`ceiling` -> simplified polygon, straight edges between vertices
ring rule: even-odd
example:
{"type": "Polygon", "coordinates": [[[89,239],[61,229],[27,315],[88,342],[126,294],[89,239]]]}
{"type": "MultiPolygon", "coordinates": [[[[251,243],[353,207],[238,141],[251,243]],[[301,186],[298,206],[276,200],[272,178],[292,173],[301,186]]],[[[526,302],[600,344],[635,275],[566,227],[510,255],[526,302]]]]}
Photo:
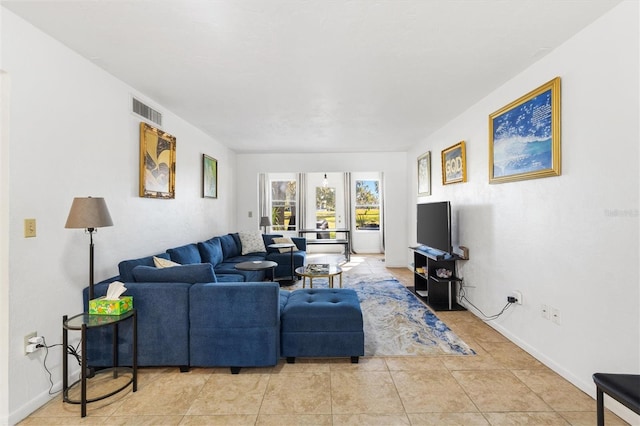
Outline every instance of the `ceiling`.
{"type": "Polygon", "coordinates": [[[237,152],[314,152],[405,151],[420,141],[618,4],[618,0],[211,0],[1,0],[2,5],[149,97],[150,105],[163,112],[170,110],[237,152]]]}

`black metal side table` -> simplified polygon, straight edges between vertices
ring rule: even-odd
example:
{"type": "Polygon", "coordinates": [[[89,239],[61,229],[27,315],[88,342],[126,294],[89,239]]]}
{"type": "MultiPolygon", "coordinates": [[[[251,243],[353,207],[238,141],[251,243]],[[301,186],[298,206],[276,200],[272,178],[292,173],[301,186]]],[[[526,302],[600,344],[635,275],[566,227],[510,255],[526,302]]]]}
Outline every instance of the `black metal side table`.
{"type": "MultiPolygon", "coordinates": [[[[278,249],[289,249],[290,255],[291,272],[289,277],[280,277],[279,281],[291,283],[295,283],[296,279],[293,253],[294,253],[294,247],[297,246],[293,243],[276,243],[268,245],[269,248],[278,249]]],[[[276,281],[275,275],[272,281],[276,281]]]]}
{"type": "Polygon", "coordinates": [[[81,417],[86,417],[86,404],[107,398],[123,390],[131,384],[133,392],[137,392],[137,313],[135,308],[121,315],[98,315],[83,313],[71,317],[63,316],[63,401],[68,403],[81,404],[81,417]],[[87,329],[100,327],[113,326],[113,346],[112,351],[113,367],[98,371],[97,374],[111,372],[115,380],[120,373],[132,372],[131,379],[116,389],[106,394],[94,397],[90,399],[87,398],[87,360],[86,356],[87,350],[87,329]],[[80,379],[68,386],[68,330],[81,331],[81,374],[80,379]],[[118,324],[128,319],[132,321],[133,352],[132,367],[118,367],[118,324]],[[81,395],[79,401],[69,398],[69,390],[79,384],[81,388],[81,395]]]}

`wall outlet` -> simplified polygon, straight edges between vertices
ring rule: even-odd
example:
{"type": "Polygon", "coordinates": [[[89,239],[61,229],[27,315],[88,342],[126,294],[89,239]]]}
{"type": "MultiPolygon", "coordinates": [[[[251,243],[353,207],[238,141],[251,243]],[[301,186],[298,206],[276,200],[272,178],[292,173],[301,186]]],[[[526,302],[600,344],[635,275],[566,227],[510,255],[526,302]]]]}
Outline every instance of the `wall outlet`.
{"type": "Polygon", "coordinates": [[[28,334],[24,336],[24,342],[23,346],[24,350],[24,354],[26,355],[33,351],[28,352],[27,349],[28,346],[32,344],[32,343],[29,342],[29,339],[37,337],[37,333],[35,330],[34,332],[28,333],[28,334]]]}
{"type": "Polygon", "coordinates": [[[561,314],[559,309],[557,308],[551,307],[551,318],[554,323],[558,325],[562,324],[561,323],[561,314]]]}
{"type": "Polygon", "coordinates": [[[547,320],[551,319],[550,318],[550,312],[549,308],[546,304],[542,304],[540,307],[540,313],[542,317],[543,318],[547,320]]]}
{"type": "Polygon", "coordinates": [[[512,295],[517,299],[516,304],[521,305],[523,304],[522,293],[519,291],[513,291],[512,295]]]}

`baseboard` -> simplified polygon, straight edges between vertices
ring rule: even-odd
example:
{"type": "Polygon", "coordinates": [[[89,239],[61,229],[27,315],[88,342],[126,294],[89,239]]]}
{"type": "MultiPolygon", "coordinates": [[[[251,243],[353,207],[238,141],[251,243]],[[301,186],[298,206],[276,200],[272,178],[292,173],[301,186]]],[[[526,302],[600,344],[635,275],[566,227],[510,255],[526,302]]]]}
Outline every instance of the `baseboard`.
{"type": "MultiPolygon", "coordinates": [[[[485,323],[497,331],[519,347],[531,355],[543,364],[555,372],[594,399],[594,412],[595,408],[596,389],[593,382],[586,382],[565,369],[564,367],[511,333],[499,324],[485,321],[485,323]]],[[[605,397],[605,407],[627,422],[631,425],[640,425],[640,416],[635,413],[611,398],[605,397]]],[[[472,309],[468,310],[481,319],[472,309]]]]}
{"type": "MultiPolygon", "coordinates": [[[[7,422],[1,424],[15,425],[46,404],[53,399],[59,397],[59,394],[62,390],[62,381],[60,378],[60,381],[56,382],[51,389],[52,394],[49,394],[49,390],[44,391],[14,411],[9,414],[7,422]]],[[[70,377],[77,377],[80,373],[80,369],[78,368],[70,373],[70,377]]]]}

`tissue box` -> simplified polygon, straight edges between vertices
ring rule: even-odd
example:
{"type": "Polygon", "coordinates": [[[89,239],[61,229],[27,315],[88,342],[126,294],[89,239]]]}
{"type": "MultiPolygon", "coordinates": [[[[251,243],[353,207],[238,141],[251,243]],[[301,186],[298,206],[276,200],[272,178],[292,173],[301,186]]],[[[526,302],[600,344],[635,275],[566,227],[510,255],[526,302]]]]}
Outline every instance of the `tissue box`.
{"type": "Polygon", "coordinates": [[[117,300],[107,300],[103,297],[95,299],[89,300],[89,314],[106,315],[120,315],[130,311],[133,307],[133,300],[132,296],[122,296],[117,300]]]}

